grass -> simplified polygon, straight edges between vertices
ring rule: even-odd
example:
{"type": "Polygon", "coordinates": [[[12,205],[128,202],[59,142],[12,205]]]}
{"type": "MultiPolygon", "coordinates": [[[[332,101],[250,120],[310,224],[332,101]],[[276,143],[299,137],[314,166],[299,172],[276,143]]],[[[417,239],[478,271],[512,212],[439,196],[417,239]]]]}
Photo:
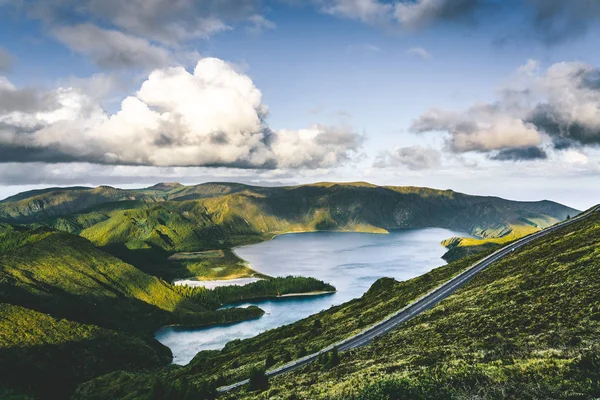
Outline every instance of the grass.
{"type": "MultiPolygon", "coordinates": [[[[170,351],[154,341],[141,335],[128,334],[91,325],[55,318],[48,315],[19,306],[8,304],[0,304],[0,333],[0,368],[3,372],[0,378],[0,384],[13,386],[16,399],[19,392],[40,398],[67,398],[78,383],[115,370],[124,369],[141,369],[154,368],[164,365],[171,359],[170,351]]],[[[0,398],[8,398],[4,396],[0,389],[0,398]]]]}
{"type": "Polygon", "coordinates": [[[500,231],[496,230],[491,232],[485,232],[484,235],[489,235],[492,237],[479,238],[455,237],[444,240],[441,244],[450,250],[442,257],[447,261],[454,261],[466,256],[478,253],[479,252],[493,249],[497,249],[513,241],[521,238],[540,230],[538,226],[526,224],[524,225],[517,225],[503,226],[500,231]]]}
{"type": "Polygon", "coordinates": [[[169,268],[178,267],[181,269],[177,273],[179,278],[187,278],[191,277],[200,280],[223,280],[250,277],[265,277],[265,275],[259,273],[252,269],[247,262],[239,258],[232,250],[226,249],[222,250],[215,250],[196,253],[177,253],[169,258],[169,268]]]}
{"type": "Polygon", "coordinates": [[[530,244],[480,273],[464,287],[435,307],[366,347],[341,354],[340,366],[326,370],[315,364],[295,373],[271,380],[269,390],[263,393],[237,392],[228,398],[317,399],[387,399],[394,398],[429,399],[501,399],[508,398],[531,399],[588,399],[600,396],[600,283],[600,218],[597,214],[530,244]]]}

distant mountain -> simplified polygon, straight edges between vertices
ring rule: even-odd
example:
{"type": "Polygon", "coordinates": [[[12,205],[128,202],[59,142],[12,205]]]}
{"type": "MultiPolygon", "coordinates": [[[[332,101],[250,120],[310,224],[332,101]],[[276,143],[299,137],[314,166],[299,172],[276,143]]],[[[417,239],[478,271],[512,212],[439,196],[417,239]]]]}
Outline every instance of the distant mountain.
{"type": "Polygon", "coordinates": [[[494,197],[472,196],[452,191],[413,187],[381,187],[361,182],[344,184],[326,183],[285,187],[257,187],[233,183],[210,183],[194,186],[184,186],[174,183],[162,183],[146,189],[126,190],[107,187],[48,190],[15,196],[0,203],[0,220],[15,223],[39,223],[84,236],[99,246],[123,245],[130,249],[154,248],[169,252],[222,248],[265,239],[282,232],[326,230],[377,232],[408,228],[440,227],[466,232],[483,238],[508,236],[517,229],[538,230],[576,214],[577,210],[550,201],[528,202],[516,202],[494,197]]]}

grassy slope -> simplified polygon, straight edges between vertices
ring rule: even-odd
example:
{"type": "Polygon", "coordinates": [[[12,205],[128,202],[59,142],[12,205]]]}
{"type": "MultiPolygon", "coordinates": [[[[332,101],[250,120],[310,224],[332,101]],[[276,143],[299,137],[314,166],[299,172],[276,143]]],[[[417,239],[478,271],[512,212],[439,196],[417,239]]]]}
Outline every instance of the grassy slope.
{"type": "Polygon", "coordinates": [[[124,369],[139,370],[158,367],[166,364],[171,358],[170,351],[149,338],[138,335],[122,333],[92,325],[54,318],[45,314],[15,305],[0,303],[0,333],[0,368],[3,372],[0,378],[0,386],[7,385],[26,393],[37,394],[37,398],[67,398],[77,383],[111,371],[124,369]]]}
{"type": "MultiPolygon", "coordinates": [[[[14,215],[13,207],[19,209],[25,219],[83,236],[115,255],[145,271],[169,280],[188,272],[207,279],[216,276],[200,266],[196,268],[188,263],[167,263],[166,259],[175,252],[223,249],[264,240],[284,232],[324,230],[386,232],[390,229],[440,227],[463,231],[485,238],[498,238],[502,241],[545,227],[576,213],[573,209],[551,202],[514,202],[492,197],[470,196],[455,192],[413,187],[380,187],[363,183],[343,184],[323,183],[290,187],[254,187],[237,184],[207,184],[189,187],[171,184],[142,190],[126,191],[108,188],[47,192],[0,203],[0,215],[14,215]],[[79,209],[71,202],[65,216],[57,216],[64,210],[55,205],[66,193],[71,200],[80,195],[85,201],[95,189],[109,202],[98,201],[92,208],[79,209]],[[34,210],[36,202],[51,204],[34,210]]],[[[224,276],[242,276],[239,261],[226,258],[221,265],[209,266],[228,269],[224,276]]],[[[455,254],[466,247],[456,246],[455,254]]]]}
{"type": "Polygon", "coordinates": [[[228,323],[261,316],[264,312],[256,307],[217,310],[225,303],[258,297],[275,296],[279,293],[299,292],[321,290],[334,290],[331,286],[311,278],[283,278],[258,282],[241,288],[221,288],[213,290],[179,288],[147,274],[100,250],[81,237],[43,227],[32,229],[0,223],[0,366],[0,370],[8,372],[0,375],[0,394],[7,388],[23,390],[44,398],[63,398],[80,382],[117,369],[146,369],[165,365],[171,358],[171,352],[153,339],[152,334],[155,329],[167,324],[204,325],[218,323],[228,323]]]}
{"type": "Polygon", "coordinates": [[[463,288],[437,306],[367,347],[343,354],[340,365],[328,371],[319,365],[308,366],[303,371],[272,380],[271,391],[262,394],[236,393],[230,398],[326,398],[330,399],[453,398],[587,399],[600,396],[600,347],[597,340],[600,335],[600,215],[596,214],[585,220],[530,244],[482,272],[463,288]]]}
{"type": "Polygon", "coordinates": [[[99,244],[134,242],[138,240],[171,251],[173,246],[181,248],[189,244],[189,239],[207,229],[219,237],[216,244],[231,237],[249,235],[260,236],[290,231],[326,229],[380,231],[400,228],[443,227],[465,231],[482,236],[499,236],[509,232],[511,225],[527,225],[543,227],[563,219],[577,211],[548,201],[536,202],[514,202],[492,197],[471,196],[455,192],[413,187],[380,187],[363,183],[345,184],[332,184],[325,183],[290,187],[253,187],[237,184],[207,184],[190,187],[176,186],[160,187],[167,190],[148,189],[129,191],[104,187],[96,188],[45,192],[31,196],[20,196],[14,201],[0,201],[0,220],[39,221],[61,215],[72,216],[92,207],[91,216],[51,221],[70,231],[84,231],[99,244]],[[112,212],[111,208],[126,208],[113,202],[128,204],[131,209],[142,208],[139,212],[134,211],[112,212]],[[143,207],[144,203],[168,200],[169,206],[143,207]],[[191,222],[201,224],[200,232],[189,227],[191,222]],[[165,229],[160,220],[172,223],[171,230],[165,229]]]}
{"type": "Polygon", "coordinates": [[[153,387],[158,379],[164,389],[176,386],[201,387],[204,382],[217,379],[221,384],[230,383],[246,378],[252,367],[263,365],[268,355],[273,357],[275,366],[309,353],[336,342],[380,320],[469,266],[476,258],[472,257],[436,269],[420,277],[404,282],[397,282],[389,277],[378,280],[367,293],[360,298],[312,316],[298,322],[269,331],[250,339],[232,341],[221,351],[206,351],[199,353],[189,365],[182,367],[174,366],[156,374],[115,373],[97,379],[80,387],[77,397],[89,399],[120,398],[126,393],[129,398],[142,398],[153,391],[153,387]]]}
{"type": "MultiPolygon", "coordinates": [[[[481,273],[466,286],[434,308],[366,347],[342,354],[341,364],[333,368],[313,364],[298,372],[273,379],[271,389],[264,393],[234,392],[226,398],[314,399],[319,398],[349,399],[430,398],[558,398],[587,398],[600,396],[600,349],[597,339],[600,334],[600,215],[596,214],[579,223],[532,243],[481,273]]],[[[414,280],[399,282],[385,278],[378,281],[363,297],[289,325],[267,332],[251,339],[231,342],[221,351],[203,351],[187,366],[168,369],[156,374],[113,373],[84,384],[78,389],[76,398],[126,398],[117,393],[125,393],[132,398],[154,398],[154,387],[158,381],[161,391],[173,384],[197,395],[193,388],[202,388],[207,380],[216,379],[220,385],[247,377],[252,367],[263,365],[269,355],[273,357],[275,366],[334,342],[378,320],[468,266],[481,255],[448,264],[414,280]]]]}
{"type": "Polygon", "coordinates": [[[87,239],[46,228],[30,229],[3,224],[0,227],[0,328],[0,370],[7,372],[0,375],[0,386],[10,386],[32,391],[43,397],[62,396],[79,382],[116,369],[131,368],[137,369],[165,365],[171,358],[170,351],[152,338],[152,331],[165,324],[179,322],[197,324],[230,322],[260,315],[262,310],[214,311],[218,306],[204,304],[191,300],[160,279],[148,275],[96,248],[87,239]]]}

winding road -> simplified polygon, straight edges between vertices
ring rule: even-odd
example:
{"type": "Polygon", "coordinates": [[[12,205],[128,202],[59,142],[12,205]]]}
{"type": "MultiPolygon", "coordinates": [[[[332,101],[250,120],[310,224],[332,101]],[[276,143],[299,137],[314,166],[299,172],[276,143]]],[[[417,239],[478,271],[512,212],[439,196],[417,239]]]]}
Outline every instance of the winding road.
{"type": "MultiPolygon", "coordinates": [[[[507,255],[533,241],[565,227],[582,219],[594,212],[600,211],[599,205],[573,218],[547,228],[515,241],[477,262],[456,276],[385,319],[353,336],[325,348],[320,351],[296,360],[277,368],[266,372],[267,377],[272,377],[296,370],[316,360],[320,354],[331,351],[335,346],[339,351],[343,351],[363,346],[371,342],[374,338],[385,334],[404,322],[424,312],[452,294],[478,273],[507,255]]],[[[225,393],[243,386],[249,383],[249,379],[216,389],[220,393],[225,393]]]]}

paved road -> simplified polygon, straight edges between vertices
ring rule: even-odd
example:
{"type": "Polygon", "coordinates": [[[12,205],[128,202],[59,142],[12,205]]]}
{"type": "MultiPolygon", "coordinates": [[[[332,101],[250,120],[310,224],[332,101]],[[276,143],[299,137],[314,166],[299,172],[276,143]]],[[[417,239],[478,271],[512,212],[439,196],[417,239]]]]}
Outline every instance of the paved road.
{"type": "MultiPolygon", "coordinates": [[[[272,377],[296,370],[316,360],[320,354],[330,351],[336,346],[340,352],[366,345],[376,337],[383,335],[395,328],[400,324],[429,309],[453,293],[467,282],[475,275],[493,263],[534,240],[544,236],[580,220],[592,213],[600,210],[600,205],[576,217],[545,229],[520,239],[508,245],[479,261],[461,273],[385,319],[353,336],[319,351],[275,369],[266,372],[267,376],[272,377]]],[[[231,385],[218,388],[218,392],[224,393],[248,384],[250,380],[244,380],[231,385]]]]}

